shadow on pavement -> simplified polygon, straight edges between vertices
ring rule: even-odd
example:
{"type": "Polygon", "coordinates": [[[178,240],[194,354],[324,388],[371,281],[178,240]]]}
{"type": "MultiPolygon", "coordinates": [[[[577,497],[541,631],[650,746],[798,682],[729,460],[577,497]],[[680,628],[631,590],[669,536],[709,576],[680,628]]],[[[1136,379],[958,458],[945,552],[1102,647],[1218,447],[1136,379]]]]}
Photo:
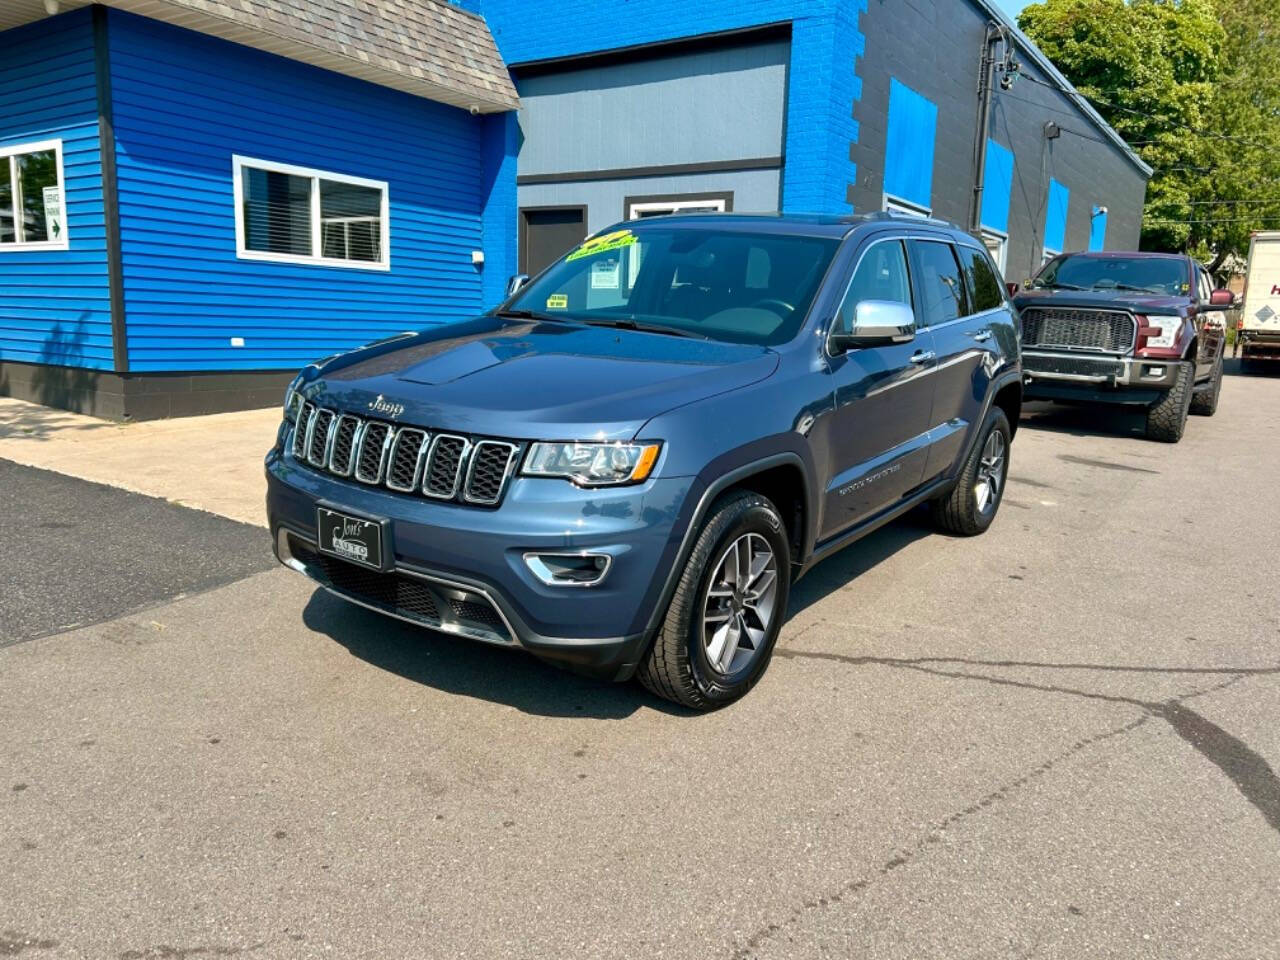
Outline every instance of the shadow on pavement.
{"type": "Polygon", "coordinates": [[[372,612],[317,589],[302,613],[308,628],[326,635],[369,664],[412,681],[442,691],[506,704],[528,714],[556,717],[586,717],[596,719],[622,719],[646,708],[691,718],[699,715],[649,694],[637,682],[613,683],[587,678],[552,666],[520,651],[501,648],[421,628],[372,612]]]}
{"type": "Polygon", "coordinates": [[[1023,406],[1020,427],[1049,432],[1065,433],[1075,436],[1088,436],[1107,434],[1145,438],[1145,408],[1100,404],[1064,404],[1039,401],[1032,401],[1023,406]]]}
{"type": "Polygon", "coordinates": [[[1223,369],[1225,375],[1264,378],[1274,378],[1280,375],[1280,361],[1269,360],[1255,361],[1246,369],[1242,359],[1238,357],[1225,356],[1223,369]]]}
{"type": "Polygon", "coordinates": [[[861,575],[915,541],[928,536],[948,536],[932,524],[926,508],[914,510],[848,546],[819,563],[803,578],[793,586],[789,600],[787,615],[788,621],[809,607],[848,585],[861,575]]]}

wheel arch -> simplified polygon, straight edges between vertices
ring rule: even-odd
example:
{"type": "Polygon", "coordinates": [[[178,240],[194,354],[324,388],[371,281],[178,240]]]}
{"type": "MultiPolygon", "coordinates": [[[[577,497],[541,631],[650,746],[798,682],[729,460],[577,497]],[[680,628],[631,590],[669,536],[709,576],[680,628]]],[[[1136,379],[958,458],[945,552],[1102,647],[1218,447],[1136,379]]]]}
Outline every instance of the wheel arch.
{"type": "Polygon", "coordinates": [[[651,636],[660,624],[696,540],[697,535],[712,505],[720,496],[733,489],[753,490],[773,499],[769,491],[780,497],[785,484],[799,479],[799,498],[792,497],[789,506],[785,507],[774,501],[788,526],[789,535],[795,520],[787,514],[788,509],[799,509],[799,536],[792,546],[793,564],[808,556],[812,549],[816,498],[813,488],[813,470],[806,457],[794,450],[784,450],[743,460],[739,458],[736,466],[726,469],[713,462],[704,473],[712,473],[712,479],[704,484],[684,527],[681,540],[649,618],[648,631],[651,636]]]}

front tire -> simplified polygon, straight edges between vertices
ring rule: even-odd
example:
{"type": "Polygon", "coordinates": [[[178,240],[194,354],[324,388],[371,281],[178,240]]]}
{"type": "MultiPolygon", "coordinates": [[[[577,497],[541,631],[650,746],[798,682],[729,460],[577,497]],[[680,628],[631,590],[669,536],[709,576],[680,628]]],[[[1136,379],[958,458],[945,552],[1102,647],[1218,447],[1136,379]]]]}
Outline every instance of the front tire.
{"type": "Polygon", "coordinates": [[[1220,355],[1215,363],[1209,382],[1201,386],[1193,395],[1190,407],[1190,413],[1201,416],[1213,416],[1217,408],[1222,385],[1223,369],[1223,357],[1220,355]]]}
{"type": "Polygon", "coordinates": [[[993,407],[988,413],[978,440],[966,462],[956,486],[946,495],[930,502],[934,522],[944,530],[966,536],[983,533],[993,521],[1000,504],[1007,479],[1012,432],[1007,416],[1001,408],[993,407]]]}
{"type": "Polygon", "coordinates": [[[1148,408],[1146,423],[1146,435],[1148,439],[1176,444],[1183,436],[1192,397],[1194,367],[1193,363],[1183,362],[1179,366],[1175,384],[1154,404],[1148,408]]]}
{"type": "Polygon", "coordinates": [[[640,682],[654,694],[695,709],[711,710],[739,700],[758,682],[768,666],[786,611],[790,581],[790,549],[785,525],[773,502],[752,491],[737,491],[720,498],[711,508],[683,570],[659,633],[637,673],[640,682]]]}

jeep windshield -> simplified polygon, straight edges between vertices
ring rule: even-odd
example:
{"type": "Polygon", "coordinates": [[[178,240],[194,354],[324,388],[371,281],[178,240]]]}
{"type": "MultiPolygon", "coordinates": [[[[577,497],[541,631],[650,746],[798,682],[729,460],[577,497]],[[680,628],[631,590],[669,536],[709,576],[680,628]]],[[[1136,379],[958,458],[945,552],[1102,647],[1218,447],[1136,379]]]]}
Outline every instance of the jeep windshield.
{"type": "Polygon", "coordinates": [[[663,335],[690,336],[743,344],[778,345],[795,337],[838,246],[839,239],[763,232],[637,224],[595,236],[575,248],[506,304],[499,314],[621,327],[663,335]]]}
{"type": "Polygon", "coordinates": [[[1075,290],[1113,290],[1178,296],[1187,294],[1190,289],[1190,280],[1185,259],[1166,257],[1132,257],[1069,255],[1051,261],[1032,281],[1031,286],[1075,290]]]}

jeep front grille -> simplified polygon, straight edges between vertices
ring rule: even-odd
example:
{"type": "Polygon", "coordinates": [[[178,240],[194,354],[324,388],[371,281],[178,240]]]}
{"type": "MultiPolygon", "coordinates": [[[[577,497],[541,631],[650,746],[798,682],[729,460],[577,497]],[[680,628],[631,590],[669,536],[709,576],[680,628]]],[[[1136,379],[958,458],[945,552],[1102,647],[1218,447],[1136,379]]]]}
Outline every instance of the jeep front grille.
{"type": "Polygon", "coordinates": [[[1040,347],[1073,350],[1087,350],[1121,354],[1131,349],[1135,343],[1137,323],[1134,317],[1126,312],[1103,310],[1028,307],[1022,311],[1023,347],[1040,347]]]}
{"type": "Polygon", "coordinates": [[[522,450],[521,444],[492,438],[475,438],[411,426],[400,426],[377,420],[363,420],[359,417],[306,403],[299,411],[290,448],[297,461],[342,477],[352,477],[364,484],[383,487],[400,493],[425,495],[432,498],[488,507],[499,505],[522,450]]]}

